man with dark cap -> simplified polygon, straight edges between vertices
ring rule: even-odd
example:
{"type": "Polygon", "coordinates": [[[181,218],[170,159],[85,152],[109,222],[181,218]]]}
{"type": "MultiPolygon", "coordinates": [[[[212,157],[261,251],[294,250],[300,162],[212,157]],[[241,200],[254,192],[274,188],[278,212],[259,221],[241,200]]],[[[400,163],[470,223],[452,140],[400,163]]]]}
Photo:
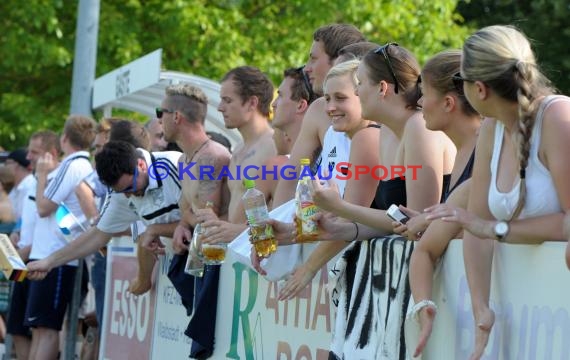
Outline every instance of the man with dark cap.
{"type": "Polygon", "coordinates": [[[31,164],[27,157],[27,152],[25,148],[20,148],[9,153],[7,158],[5,164],[12,173],[14,177],[15,183],[14,188],[9,192],[9,197],[12,204],[16,221],[16,226],[10,236],[11,240],[15,245],[19,240],[19,234],[21,226],[21,220],[24,198],[28,191],[35,186],[35,182],[33,178],[31,164]]]}

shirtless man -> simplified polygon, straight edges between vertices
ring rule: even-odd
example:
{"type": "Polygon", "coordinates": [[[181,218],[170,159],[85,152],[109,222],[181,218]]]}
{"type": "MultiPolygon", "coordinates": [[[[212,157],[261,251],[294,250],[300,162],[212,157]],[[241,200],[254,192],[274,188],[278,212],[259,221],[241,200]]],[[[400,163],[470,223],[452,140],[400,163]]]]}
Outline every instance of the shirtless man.
{"type": "MultiPolygon", "coordinates": [[[[316,96],[312,90],[308,77],[304,71],[304,67],[291,68],[284,71],[284,78],[277,90],[278,97],[272,103],[274,116],[271,123],[274,130],[273,137],[278,155],[267,160],[264,166],[269,169],[275,168],[279,175],[282,168],[288,163],[289,155],[301,129],[301,125],[306,112],[308,108],[316,96]]],[[[274,196],[279,178],[271,176],[266,180],[272,183],[269,188],[272,190],[271,199],[274,196]]]]}
{"type": "Polygon", "coordinates": [[[148,132],[150,137],[151,145],[151,151],[163,151],[167,150],[168,141],[164,133],[163,127],[159,118],[153,117],[145,123],[144,127],[148,132]]]}
{"type": "Polygon", "coordinates": [[[273,94],[273,86],[267,76],[257,68],[245,66],[232,69],[222,79],[221,100],[218,110],[222,113],[226,128],[237,128],[243,139],[243,144],[238,146],[231,159],[229,169],[231,175],[228,180],[228,185],[230,192],[230,198],[227,221],[219,219],[208,209],[196,210],[197,220],[204,223],[204,227],[208,229],[208,242],[230,242],[246,228],[246,218],[241,199],[245,191],[242,181],[246,175],[256,180],[256,188],[265,194],[267,202],[272,202],[270,184],[264,177],[273,177],[275,174],[262,174],[262,165],[270,158],[275,156],[277,152],[272,138],[273,132],[268,120],[273,94]],[[255,166],[245,171],[247,166],[255,166]]]}
{"type": "Polygon", "coordinates": [[[220,171],[229,165],[231,155],[227,148],[217,142],[210,139],[205,130],[204,124],[205,122],[208,102],[207,97],[201,89],[188,84],[167,86],[166,96],[161,105],[162,114],[161,118],[165,141],[170,142],[176,142],[183,152],[178,165],[187,168],[189,173],[181,172],[182,176],[181,180],[182,192],[179,203],[182,217],[175,231],[173,240],[173,247],[176,253],[183,253],[188,250],[187,242],[191,239],[191,229],[198,223],[194,214],[196,210],[204,208],[208,201],[213,202],[213,212],[223,219],[227,218],[227,211],[229,200],[229,192],[226,185],[226,177],[220,177],[220,171]],[[213,167],[212,176],[207,175],[205,171],[209,166],[213,167]],[[169,111],[177,109],[174,113],[169,111]],[[204,170],[202,175],[200,169],[204,170]]]}
{"type": "MultiPolygon", "coordinates": [[[[343,24],[332,24],[318,28],[313,35],[313,42],[310,50],[309,59],[304,69],[308,76],[314,92],[321,97],[313,102],[307,110],[299,135],[292,149],[289,164],[293,166],[299,166],[300,159],[310,156],[314,159],[311,164],[320,165],[320,155],[326,133],[331,124],[330,119],[325,110],[326,102],[322,96],[323,92],[323,82],[328,72],[332,67],[342,48],[347,45],[365,41],[364,35],[353,25],[343,24]]],[[[273,209],[294,197],[296,181],[279,181],[273,201],[273,209]]],[[[339,136],[339,141],[343,141],[344,134],[338,133],[333,136],[339,136]]]]}

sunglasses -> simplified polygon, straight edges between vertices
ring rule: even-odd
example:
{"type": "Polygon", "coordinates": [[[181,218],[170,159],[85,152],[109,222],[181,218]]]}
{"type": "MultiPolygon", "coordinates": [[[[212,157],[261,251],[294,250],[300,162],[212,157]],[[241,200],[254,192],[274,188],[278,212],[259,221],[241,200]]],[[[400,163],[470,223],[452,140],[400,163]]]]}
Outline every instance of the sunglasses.
{"type": "Polygon", "coordinates": [[[159,119],[161,119],[164,113],[174,113],[175,111],[176,110],[161,108],[162,107],[157,107],[156,109],[155,107],[156,117],[159,119]]]}
{"type": "Polygon", "coordinates": [[[115,191],[118,193],[135,193],[137,190],[137,182],[138,172],[138,168],[135,168],[135,170],[133,176],[133,183],[124,189],[120,191],[115,191]]]}
{"type": "Polygon", "coordinates": [[[301,74],[303,78],[303,82],[305,89],[308,93],[308,102],[310,103],[314,100],[316,99],[316,95],[313,91],[311,84],[306,72],[304,70],[305,65],[304,65],[300,67],[295,70],[301,74]]]}
{"type": "Polygon", "coordinates": [[[398,87],[399,89],[398,83],[399,83],[392,65],[389,55],[388,50],[389,45],[398,46],[398,44],[396,43],[387,43],[374,51],[375,54],[379,54],[383,56],[386,63],[389,69],[391,75],[394,81],[395,89],[394,91],[397,95],[398,91],[398,87]]]}
{"type": "Polygon", "coordinates": [[[452,76],[452,80],[454,87],[460,94],[464,94],[463,86],[464,82],[471,82],[473,81],[462,77],[460,73],[461,72],[458,72],[452,76]]]}

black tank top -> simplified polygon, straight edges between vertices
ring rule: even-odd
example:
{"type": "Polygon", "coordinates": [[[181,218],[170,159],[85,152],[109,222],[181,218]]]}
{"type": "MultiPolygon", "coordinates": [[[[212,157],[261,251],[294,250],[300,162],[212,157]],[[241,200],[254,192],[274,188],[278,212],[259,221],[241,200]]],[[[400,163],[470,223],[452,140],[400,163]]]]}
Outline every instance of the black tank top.
{"type": "Polygon", "coordinates": [[[475,149],[474,149],[463,171],[452,188],[450,190],[449,188],[450,184],[449,182],[447,188],[444,188],[443,197],[443,201],[441,202],[445,202],[451,193],[460,185],[471,177],[474,163],[475,149]]]}
{"type": "MultiPolygon", "coordinates": [[[[399,177],[385,181],[380,181],[373,204],[375,209],[386,210],[393,204],[407,206],[406,181],[400,177],[399,177]]],[[[442,200],[446,190],[449,189],[451,174],[446,174],[443,176],[442,193],[442,200]]]]}

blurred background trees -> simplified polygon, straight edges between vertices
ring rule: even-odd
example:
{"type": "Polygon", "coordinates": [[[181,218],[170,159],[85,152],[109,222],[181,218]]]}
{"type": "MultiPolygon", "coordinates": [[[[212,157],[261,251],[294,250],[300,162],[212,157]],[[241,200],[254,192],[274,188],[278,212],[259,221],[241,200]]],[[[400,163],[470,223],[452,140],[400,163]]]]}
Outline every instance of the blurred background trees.
{"type": "MultiPolygon", "coordinates": [[[[460,48],[464,38],[477,27],[493,23],[514,23],[534,39],[540,62],[562,92],[566,92],[570,83],[565,71],[570,65],[563,50],[570,31],[563,26],[569,8],[565,0],[523,0],[519,1],[483,0],[468,2],[453,0],[294,0],[283,2],[267,0],[101,0],[97,65],[97,77],[158,48],[163,48],[163,65],[166,69],[186,72],[217,80],[232,67],[248,64],[262,68],[277,85],[285,68],[301,65],[306,61],[313,31],[319,26],[334,22],[352,23],[359,27],[371,41],[382,43],[394,41],[412,50],[422,63],[433,54],[446,48],[460,48]]],[[[16,0],[0,1],[3,20],[0,26],[0,145],[10,149],[25,144],[30,133],[42,128],[60,130],[69,108],[77,2],[65,0],[30,0],[23,3],[16,0]]]]}

